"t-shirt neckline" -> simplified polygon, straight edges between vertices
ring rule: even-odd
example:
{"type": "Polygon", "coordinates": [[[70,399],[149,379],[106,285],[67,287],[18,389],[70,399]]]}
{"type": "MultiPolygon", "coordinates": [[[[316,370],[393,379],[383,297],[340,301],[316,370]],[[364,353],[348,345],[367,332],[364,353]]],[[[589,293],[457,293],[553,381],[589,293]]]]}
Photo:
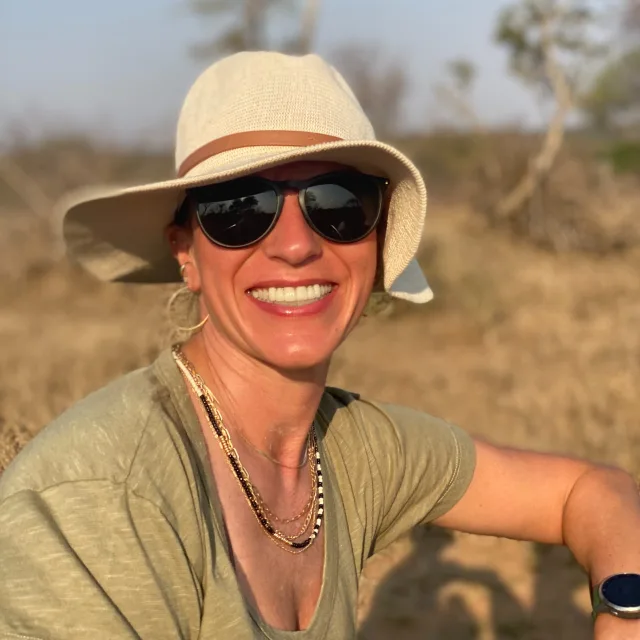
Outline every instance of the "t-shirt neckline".
{"type": "Polygon", "coordinates": [[[245,597],[235,575],[221,506],[213,473],[210,467],[206,442],[196,413],[188,393],[187,387],[169,349],[160,354],[155,364],[158,376],[169,392],[169,396],[189,439],[195,447],[204,476],[209,505],[212,510],[214,525],[219,538],[223,542],[225,560],[232,570],[236,592],[245,609],[254,623],[269,640],[304,640],[323,637],[329,624],[338,581],[338,559],[339,545],[337,540],[335,487],[330,459],[327,455],[324,440],[328,426],[319,411],[316,416],[316,422],[320,427],[318,434],[318,444],[322,459],[325,506],[324,523],[324,553],[322,586],[316,607],[309,626],[305,630],[291,631],[275,628],[265,622],[257,610],[245,597]]]}

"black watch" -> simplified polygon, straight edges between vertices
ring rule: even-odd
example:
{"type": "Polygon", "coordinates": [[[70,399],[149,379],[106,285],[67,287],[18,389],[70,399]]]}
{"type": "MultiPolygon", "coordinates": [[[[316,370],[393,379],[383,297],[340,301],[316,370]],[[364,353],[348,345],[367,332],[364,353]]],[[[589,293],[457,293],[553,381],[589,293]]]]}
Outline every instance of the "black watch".
{"type": "Polygon", "coordinates": [[[631,619],[640,619],[640,574],[629,573],[611,575],[599,584],[593,587],[592,596],[593,618],[602,613],[608,613],[617,617],[631,619]]]}

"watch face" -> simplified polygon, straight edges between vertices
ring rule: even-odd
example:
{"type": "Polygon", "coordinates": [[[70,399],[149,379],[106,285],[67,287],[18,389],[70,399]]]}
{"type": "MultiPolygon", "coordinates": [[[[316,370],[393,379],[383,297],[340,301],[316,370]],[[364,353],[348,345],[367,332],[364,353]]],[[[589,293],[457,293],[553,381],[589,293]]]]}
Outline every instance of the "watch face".
{"type": "Polygon", "coordinates": [[[615,607],[623,609],[640,609],[640,574],[620,574],[611,577],[604,581],[602,585],[601,591],[603,599],[615,607]]]}

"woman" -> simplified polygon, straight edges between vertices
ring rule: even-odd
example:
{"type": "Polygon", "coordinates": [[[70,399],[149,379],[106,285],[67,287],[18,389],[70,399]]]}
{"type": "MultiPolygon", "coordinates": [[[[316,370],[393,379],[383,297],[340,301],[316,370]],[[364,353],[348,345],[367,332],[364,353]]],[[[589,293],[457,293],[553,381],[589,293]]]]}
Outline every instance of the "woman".
{"type": "MultiPolygon", "coordinates": [[[[427,302],[432,294],[414,258],[422,233],[427,194],[415,166],[395,149],[376,141],[370,125],[343,79],[317,56],[291,57],[273,53],[241,53],[215,64],[198,79],[185,101],[177,130],[177,180],[88,196],[68,206],[63,229],[70,255],[100,279],[155,283],[180,280],[198,297],[199,318],[189,341],[161,355],[150,368],[134,372],[83,400],[42,432],[16,459],[0,480],[0,638],[353,638],[358,578],[366,559],[421,522],[486,534],[568,545],[596,585],[614,574],[640,572],[640,503],[633,480],[622,471],[564,458],[504,450],[474,440],[456,427],[408,408],[380,405],[325,385],[330,357],[356,324],[373,288],[416,302],[427,302]]],[[[614,587],[628,595],[624,615],[640,615],[640,575],[613,577],[602,595],[610,597],[598,610],[621,612],[614,587]]],[[[597,638],[640,638],[640,622],[603,614],[596,619],[597,638]]]]}

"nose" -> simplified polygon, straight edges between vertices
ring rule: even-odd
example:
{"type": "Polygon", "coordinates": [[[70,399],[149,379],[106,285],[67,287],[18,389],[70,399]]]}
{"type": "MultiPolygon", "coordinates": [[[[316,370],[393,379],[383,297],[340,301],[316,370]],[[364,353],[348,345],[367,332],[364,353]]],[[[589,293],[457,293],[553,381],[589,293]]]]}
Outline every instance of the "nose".
{"type": "Polygon", "coordinates": [[[262,246],[268,257],[281,260],[295,266],[300,266],[320,257],[322,253],[322,244],[321,239],[307,224],[300,206],[297,192],[287,192],[284,197],[283,209],[275,227],[263,241],[262,246]]]}

